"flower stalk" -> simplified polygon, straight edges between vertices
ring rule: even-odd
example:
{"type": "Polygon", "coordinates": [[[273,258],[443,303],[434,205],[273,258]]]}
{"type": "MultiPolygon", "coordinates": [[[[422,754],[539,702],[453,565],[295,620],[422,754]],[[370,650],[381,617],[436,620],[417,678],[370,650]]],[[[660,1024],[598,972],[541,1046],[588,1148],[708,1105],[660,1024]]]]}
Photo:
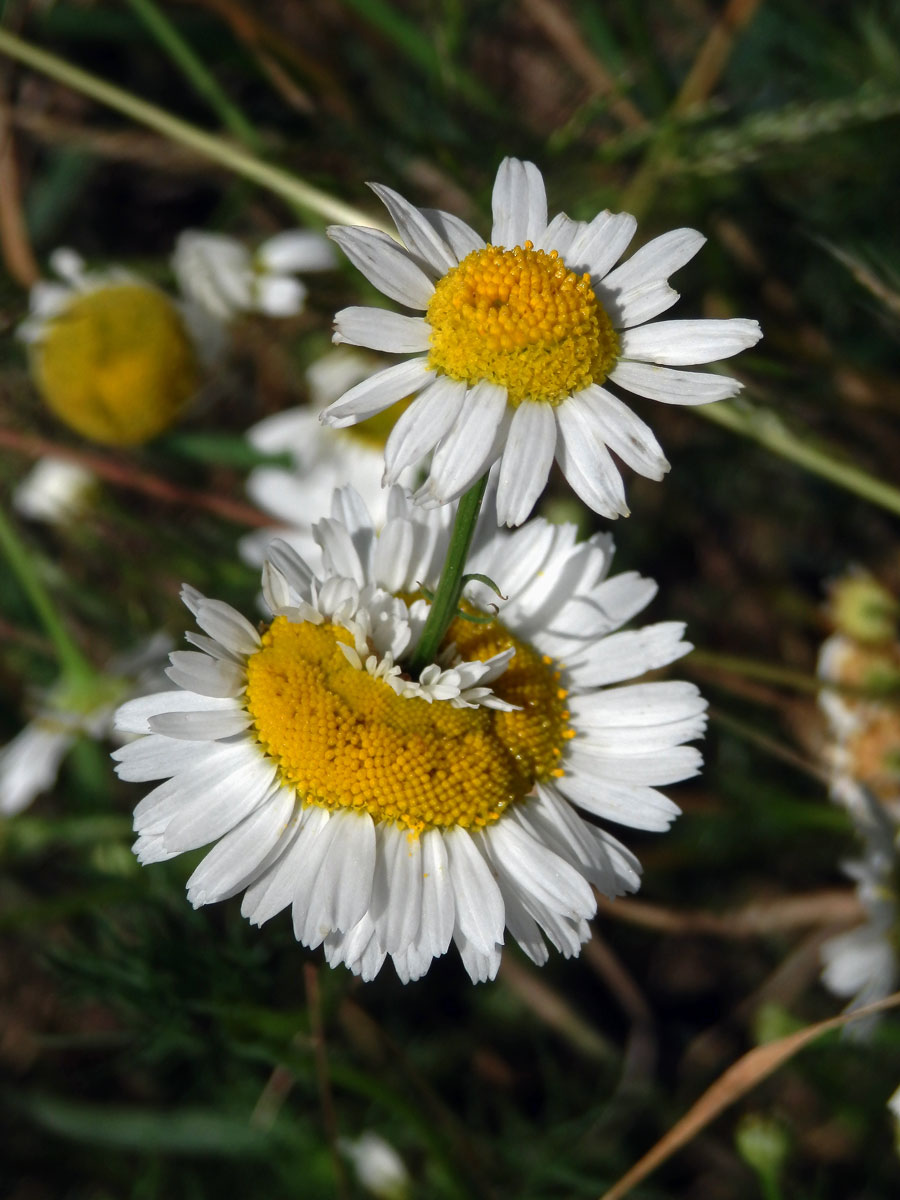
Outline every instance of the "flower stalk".
{"type": "Polygon", "coordinates": [[[94,676],[95,672],[83,655],[66,629],[53,600],[36,570],[32,557],[0,505],[0,550],[30,601],[55,649],[62,673],[74,684],[84,683],[94,676]]]}
{"type": "Polygon", "coordinates": [[[416,679],[426,665],[434,662],[448,628],[456,615],[459,602],[466,579],[465,566],[487,483],[487,473],[463,495],[459,502],[447,554],[438,585],[432,600],[429,615],[415,650],[405,666],[416,679]]]}

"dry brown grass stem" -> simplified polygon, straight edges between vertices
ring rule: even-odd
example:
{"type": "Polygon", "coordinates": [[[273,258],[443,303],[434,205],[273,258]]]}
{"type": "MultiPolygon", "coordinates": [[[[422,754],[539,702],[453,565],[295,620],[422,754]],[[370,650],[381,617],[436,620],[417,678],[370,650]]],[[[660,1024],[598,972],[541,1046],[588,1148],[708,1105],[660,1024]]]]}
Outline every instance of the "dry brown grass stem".
{"type": "Polygon", "coordinates": [[[184,487],[137,468],[129,461],[115,461],[102,455],[58,444],[50,440],[0,427],[0,446],[34,459],[50,456],[77,463],[94,472],[98,477],[115,486],[139,492],[165,503],[203,510],[229,521],[253,527],[271,527],[276,523],[268,516],[252,506],[225,496],[184,487]]]}
{"type": "Polygon", "coordinates": [[[761,1082],[806,1046],[826,1033],[840,1028],[850,1021],[885,1011],[900,1004],[900,991],[881,1001],[855,1011],[811,1025],[795,1033],[752,1049],[733,1064],[708,1088],[688,1111],[615,1185],[603,1194],[600,1200],[621,1200],[649,1175],[701,1132],[728,1107],[761,1082]]]}
{"type": "Polygon", "coordinates": [[[0,110],[0,242],[4,263],[10,276],[25,288],[29,288],[40,279],[40,271],[32,250],[24,218],[10,111],[7,105],[1,105],[0,110]]]}
{"type": "Polygon", "coordinates": [[[583,1056],[596,1061],[608,1062],[617,1056],[617,1050],[554,989],[542,980],[536,973],[507,952],[503,957],[498,977],[536,1017],[555,1031],[583,1056]]]}
{"type": "Polygon", "coordinates": [[[628,898],[612,901],[598,896],[598,912],[606,916],[661,932],[679,935],[706,935],[730,939],[756,937],[819,925],[850,924],[858,923],[866,915],[853,889],[829,889],[805,894],[754,901],[739,909],[720,914],[702,911],[684,912],[628,898]]]}

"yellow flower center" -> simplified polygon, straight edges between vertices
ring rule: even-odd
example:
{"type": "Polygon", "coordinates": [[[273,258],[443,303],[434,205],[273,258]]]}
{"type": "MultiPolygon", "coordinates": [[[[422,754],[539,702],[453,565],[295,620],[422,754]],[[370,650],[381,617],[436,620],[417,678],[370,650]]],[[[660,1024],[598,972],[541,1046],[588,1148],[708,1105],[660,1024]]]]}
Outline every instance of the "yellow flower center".
{"type": "Polygon", "coordinates": [[[485,379],[505,387],[514,408],[525,400],[542,401],[555,405],[591,383],[602,383],[616,362],[620,344],[609,318],[593,292],[589,274],[578,275],[568,269],[556,251],[535,250],[529,241],[509,251],[491,245],[471,253],[437,283],[426,316],[432,329],[429,368],[470,384],[485,379]]]}
{"type": "Polygon", "coordinates": [[[193,345],[174,305],[160,291],[137,284],[121,284],[97,289],[73,300],[49,325],[33,359],[37,385],[52,411],[79,434],[98,442],[115,445],[140,444],[168,428],[197,389],[198,371],[193,345]]]}
{"type": "Polygon", "coordinates": [[[513,645],[517,651],[504,675],[492,685],[496,693],[522,711],[502,712],[486,708],[455,708],[448,702],[398,697],[386,682],[350,665],[339,646],[353,643],[348,631],[332,624],[293,623],[280,615],[263,635],[261,648],[248,659],[246,701],[260,746],[278,763],[281,779],[295,788],[301,801],[334,810],[349,808],[367,812],[377,821],[395,822],[415,833],[431,828],[478,828],[492,823],[510,805],[528,794],[536,782],[562,773],[558,765],[563,742],[572,735],[558,673],[551,662],[508,632],[499,622],[476,625],[457,619],[447,632],[465,658],[482,660],[513,645]]]}
{"type": "Polygon", "coordinates": [[[383,452],[389,436],[396,422],[412,401],[413,396],[409,396],[386,409],[356,424],[337,431],[341,435],[358,445],[362,445],[379,453],[383,452]]]}

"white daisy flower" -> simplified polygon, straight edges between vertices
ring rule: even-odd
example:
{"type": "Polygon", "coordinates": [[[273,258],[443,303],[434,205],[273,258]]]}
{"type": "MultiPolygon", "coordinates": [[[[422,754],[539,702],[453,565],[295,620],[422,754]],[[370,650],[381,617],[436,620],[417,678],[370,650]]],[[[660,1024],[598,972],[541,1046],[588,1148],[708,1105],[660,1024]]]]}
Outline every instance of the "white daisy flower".
{"type": "Polygon", "coordinates": [[[94,473],[80,464],[50,455],[45,455],[36,461],[32,468],[16,485],[12,494],[13,506],[19,514],[30,520],[42,521],[52,525],[65,526],[73,522],[86,511],[99,487],[99,481],[94,473]]]}
{"type": "Polygon", "coordinates": [[[414,356],[353,387],[322,416],[334,427],[352,424],[415,392],[417,399],[397,422],[385,450],[386,484],[434,449],[429,475],[417,498],[423,503],[445,503],[459,496],[500,459],[497,521],[516,526],[527,517],[545,485],[554,457],[574,490],[592,510],[611,518],[628,513],[621,477],[609,450],[638,473],[657,480],[670,468],[652,432],[606,384],[666,403],[701,404],[735,395],[741,385],[731,378],[671,369],[727,358],[754,344],[761,335],[757,322],[748,319],[664,321],[647,324],[679,299],[666,279],[694,256],[706,239],[693,229],[679,229],[653,240],[615,268],[635,232],[635,217],[603,211],[588,224],[560,214],[549,221],[543,180],[535,164],[508,158],[500,164],[493,192],[493,226],[490,245],[458,217],[436,210],[416,208],[386,186],[371,185],[393,218],[404,245],[371,228],[334,226],[327,231],[364,275],[389,298],[426,316],[408,316],[369,307],[350,307],[336,314],[335,341],[414,356]]]}
{"type": "Polygon", "coordinates": [[[370,1129],[355,1139],[342,1138],[338,1140],[338,1149],[352,1164],[360,1186],[380,1200],[402,1200],[410,1194],[411,1182],[409,1174],[401,1157],[394,1147],[378,1134],[370,1129]]]}
{"type": "Polygon", "coordinates": [[[34,700],[35,717],[8,743],[0,749],[0,815],[10,817],[27,808],[36,797],[53,786],[63,760],[80,736],[99,741],[113,737],[113,719],[116,708],[126,697],[139,695],[158,687],[162,680],[160,666],[171,644],[166,635],[157,635],[130,653],[114,657],[105,672],[77,684],[61,680],[34,700]]]}
{"type": "Polygon", "coordinates": [[[626,683],[685,654],[681,623],[665,622],[625,633],[619,628],[647,605],[657,587],[632,572],[608,578],[613,543],[604,535],[576,545],[574,528],[536,521],[509,535],[484,522],[469,566],[500,583],[505,600],[479,582],[469,582],[466,614],[452,621],[436,662],[415,681],[397,671],[421,633],[449,538],[450,509],[422,510],[395,488],[380,533],[352,488],[335,496],[333,515],[315,527],[323,565],[318,575],[288,546],[275,544],[263,569],[263,592],[273,620],[260,631],[227,605],[185,588],[184,598],[204,633],[187,635],[197,651],[174,653],[169,675],[177,689],[124,704],[116,718],[120,731],[143,736],[115,753],[120,777],[137,782],[162,781],[136,806],[136,852],[142,863],[161,861],[215,842],[187,883],[195,907],[243,892],[242,913],[259,925],[290,906],[297,940],[370,980],[389,956],[403,982],[420,977],[454,942],[473,981],[495,977],[506,929],[537,964],[547,960],[546,938],[566,956],[578,954],[596,907],[591,885],[610,897],[638,888],[640,864],[597,820],[651,830],[666,829],[679,810],[658,788],[696,774],[701,755],[687,743],[705,728],[704,701],[689,682],[626,683]]]}
{"type": "Polygon", "coordinates": [[[174,303],[165,293],[133,273],[117,267],[95,272],[88,271],[82,259],[71,249],[59,249],[51,256],[50,265],[62,282],[39,282],[30,290],[30,316],[18,326],[17,335],[29,345],[32,376],[46,404],[61,421],[88,439],[113,446],[143,443],[173,425],[199,387],[199,365],[211,351],[211,345],[203,340],[187,309],[174,303]]]}
{"type": "Polygon", "coordinates": [[[823,682],[841,687],[823,687],[819,693],[819,704],[828,721],[828,740],[823,752],[830,776],[829,790],[833,800],[845,807],[858,827],[867,825],[870,820],[871,796],[875,799],[896,826],[900,826],[900,774],[896,759],[900,751],[900,714],[892,699],[900,682],[900,645],[895,641],[868,645],[841,633],[834,633],[825,640],[819,652],[818,673],[823,682]],[[871,688],[871,696],[854,695],[852,689],[871,688]],[[890,686],[883,699],[878,699],[878,689],[890,686]]]}
{"type": "Polygon", "coordinates": [[[274,317],[292,316],[303,310],[307,289],[295,276],[296,272],[328,271],[335,266],[335,257],[325,238],[311,231],[295,229],[270,237],[253,253],[241,242],[227,235],[188,230],[178,236],[172,260],[172,267],[182,293],[192,302],[221,322],[229,322],[241,313],[259,313],[274,317]]]}
{"type": "MultiPolygon", "coordinates": [[[[379,528],[386,518],[389,490],[382,487],[384,446],[393,423],[393,414],[385,414],[345,430],[324,429],[319,419],[321,411],[351,387],[371,376],[385,364],[376,356],[341,347],[323,356],[306,371],[310,404],[271,415],[249,429],[246,436],[256,450],[269,455],[289,455],[291,467],[267,465],[254,468],[248,475],[246,486],[252,502],[283,524],[245,534],[238,544],[241,557],[253,566],[261,566],[268,547],[276,537],[286,541],[308,561],[318,563],[318,551],[312,528],[320,513],[328,512],[334,491],[351,480],[379,528]]],[[[399,482],[412,486],[414,472],[410,469],[399,482]]]]}
{"type": "MultiPolygon", "coordinates": [[[[867,915],[865,922],[858,927],[829,939],[822,945],[823,983],[837,996],[850,998],[848,1012],[883,999],[895,989],[899,975],[897,951],[900,922],[897,885],[900,874],[896,841],[896,828],[874,795],[861,789],[866,802],[865,816],[860,815],[856,823],[857,831],[864,840],[864,856],[860,859],[844,864],[844,870],[856,883],[858,897],[867,915]]],[[[865,1039],[879,1019],[875,1016],[861,1019],[848,1027],[847,1036],[865,1039]]]]}

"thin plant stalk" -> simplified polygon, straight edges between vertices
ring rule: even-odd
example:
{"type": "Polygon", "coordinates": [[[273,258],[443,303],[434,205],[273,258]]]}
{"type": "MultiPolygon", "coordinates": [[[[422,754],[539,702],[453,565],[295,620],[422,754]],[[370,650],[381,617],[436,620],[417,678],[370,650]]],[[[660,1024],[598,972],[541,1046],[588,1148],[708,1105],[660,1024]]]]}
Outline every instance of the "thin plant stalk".
{"type": "Polygon", "coordinates": [[[487,482],[487,473],[463,495],[459,502],[447,554],[438,585],[431,602],[430,612],[414,653],[406,665],[414,677],[418,677],[423,668],[434,661],[447,630],[456,615],[465,580],[465,567],[487,482]]]}
{"type": "Polygon", "coordinates": [[[55,649],[62,673],[72,681],[82,681],[90,678],[96,673],[83,655],[66,629],[51,596],[35,568],[33,559],[0,505],[0,550],[30,601],[55,649]]]}
{"type": "Polygon", "coordinates": [[[137,122],[219,164],[237,175],[261,186],[307,212],[330,221],[346,224],[384,228],[379,222],[360,210],[309,184],[284,169],[262,161],[242,148],[206,132],[54,55],[31,44],[0,28],[0,52],[125,115],[137,122]]]}
{"type": "Polygon", "coordinates": [[[209,70],[164,11],[151,0],[126,0],[127,4],[161,46],[197,92],[209,105],[229,132],[256,153],[261,149],[260,140],[253,125],[230,99],[209,70]]]}
{"type": "Polygon", "coordinates": [[[840,460],[827,450],[792,432],[773,411],[743,402],[724,401],[695,407],[696,414],[758,443],[770,451],[896,515],[900,515],[900,489],[874,476],[855,464],[840,460]]]}

